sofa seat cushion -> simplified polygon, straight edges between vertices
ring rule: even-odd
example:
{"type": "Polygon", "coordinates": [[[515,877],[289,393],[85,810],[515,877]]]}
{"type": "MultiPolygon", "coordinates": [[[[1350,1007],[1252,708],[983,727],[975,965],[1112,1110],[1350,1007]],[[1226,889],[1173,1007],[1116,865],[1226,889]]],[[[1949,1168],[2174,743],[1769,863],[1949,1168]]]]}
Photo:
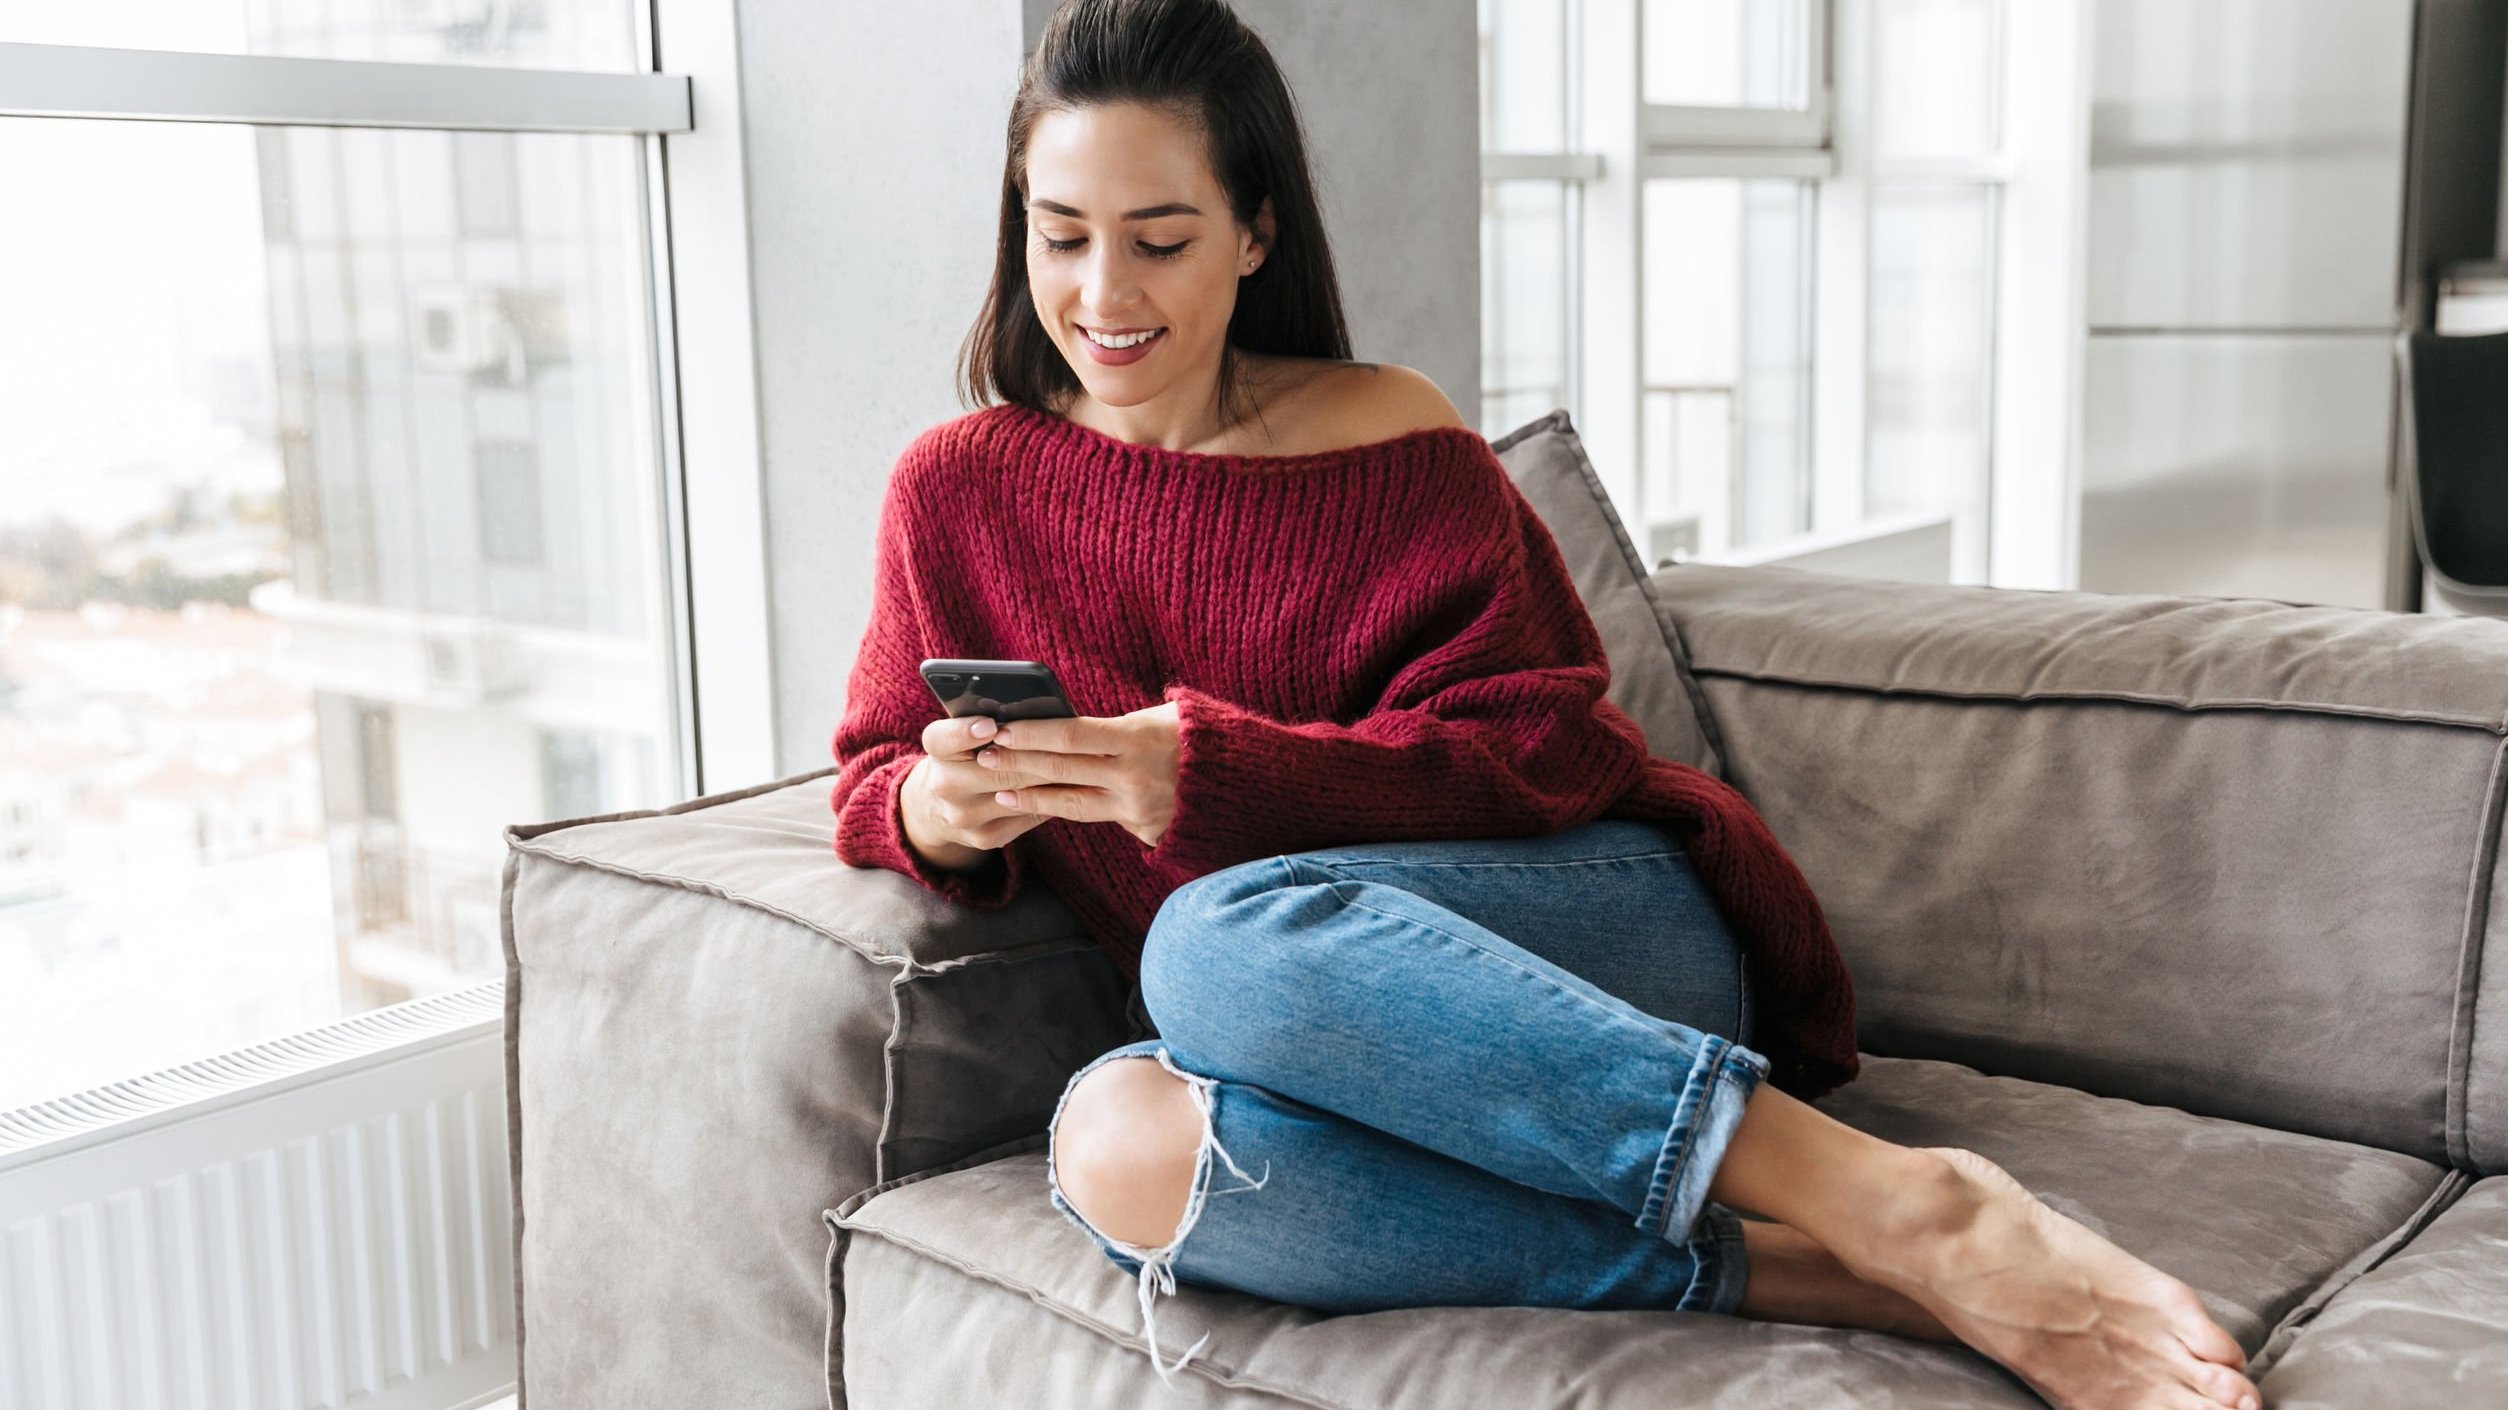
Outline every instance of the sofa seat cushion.
{"type": "MultiPolygon", "coordinates": [[[[1186,1393],[1154,1404],[1438,1408],[1466,1404],[1602,1407],[1832,1405],[1843,1397],[1942,1406],[2034,1406],[2041,1403],[2019,1379],[1972,1350],[1880,1334],[1699,1314],[1442,1306],[1339,1316],[1183,1284],[1158,1310],[1162,1358],[1171,1359],[1207,1329],[1211,1340],[1176,1379],[1186,1393]]],[[[2197,1288],[2215,1317],[2251,1351],[2318,1285],[2412,1222],[2444,1180],[2440,1168],[2406,1155],[1981,1073],[1953,1063],[1868,1056],[1861,1078],[1820,1103],[1840,1120],[1907,1145],[1966,1145],[1996,1161],[2052,1205],[2197,1288]]],[[[936,1404],[1082,1405],[1148,1403],[1158,1388],[1140,1346],[1136,1285],[1049,1207],[1042,1150],[892,1186],[831,1219],[844,1285],[830,1344],[842,1349],[852,1410],[936,1404]]]]}
{"type": "Polygon", "coordinates": [[[2298,1332],[2285,1351],[2264,1370],[2260,1388],[2274,1410],[2310,1410],[2355,1406],[2508,1406],[2508,1175],[2481,1179],[2392,1255],[2337,1293],[2298,1332]]]}

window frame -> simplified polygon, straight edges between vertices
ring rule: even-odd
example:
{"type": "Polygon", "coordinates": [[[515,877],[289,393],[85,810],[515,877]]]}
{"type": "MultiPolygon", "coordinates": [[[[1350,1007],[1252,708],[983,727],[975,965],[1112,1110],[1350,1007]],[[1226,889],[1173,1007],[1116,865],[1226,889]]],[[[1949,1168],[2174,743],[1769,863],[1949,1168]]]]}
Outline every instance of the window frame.
{"type": "Polygon", "coordinates": [[[652,403],[636,413],[651,420],[660,461],[665,604],[677,770],[691,796],[774,778],[774,728],[755,363],[739,124],[698,125],[699,103],[712,107],[737,93],[731,14],[710,0],[647,0],[630,6],[644,71],[603,72],[0,42],[0,120],[16,117],[626,135],[639,142],[645,309],[653,332],[652,403]],[[657,34],[670,33],[681,72],[660,71],[657,34]]]}
{"type": "MultiPolygon", "coordinates": [[[[643,206],[637,234],[653,363],[637,381],[636,418],[650,418],[659,477],[664,649],[668,653],[673,737],[665,744],[691,797],[776,778],[763,483],[735,10],[717,0],[630,0],[641,70],[612,72],[253,55],[0,41],[0,117],[231,123],[261,127],[369,127],[627,135],[637,142],[643,206]],[[669,34],[675,71],[663,71],[658,35],[669,34]]],[[[399,1035],[377,1048],[397,1052],[490,1032],[502,1021],[461,1016],[501,1008],[502,977],[391,1007],[399,1035]]],[[[273,1041],[368,1031],[370,1010],[273,1041]]],[[[42,1144],[12,1153],[10,1165],[42,1157],[42,1144]]],[[[135,1128],[163,1115],[153,1110],[113,1124],[135,1128]]]]}

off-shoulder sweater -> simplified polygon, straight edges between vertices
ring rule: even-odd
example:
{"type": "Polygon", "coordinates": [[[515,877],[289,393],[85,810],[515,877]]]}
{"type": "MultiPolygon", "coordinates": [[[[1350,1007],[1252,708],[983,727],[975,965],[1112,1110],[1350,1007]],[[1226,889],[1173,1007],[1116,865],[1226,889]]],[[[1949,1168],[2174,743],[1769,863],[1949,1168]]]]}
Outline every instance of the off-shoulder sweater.
{"type": "Polygon", "coordinates": [[[967,906],[1000,907],[1033,881],[1050,888],[1130,977],[1162,898],[1198,875],[1272,855],[1368,841],[1547,835],[1603,816],[1657,821],[1675,834],[1746,951],[1770,1082],[1808,1100],[1853,1078],[1857,1065],[1851,980],[1807,881],[1742,793],[1699,769],[1648,754],[1640,726],[1604,696],[1612,669],[1553,538],[1482,435],[1462,426],[1428,427],[1368,444],[1296,455],[1213,455],[1131,443],[1050,413],[1007,403],[965,414],[920,433],[896,462],[875,527],[872,606],[834,738],[834,852],[843,863],[891,869],[967,906]],[[921,756],[922,728],[943,713],[917,671],[924,657],[1036,659],[1051,665],[1080,715],[1113,717],[1170,700],[1178,705],[1180,758],[1172,820],[1154,847],[1113,823],[1047,818],[970,872],[936,868],[910,848],[899,811],[899,784],[921,756]]]}

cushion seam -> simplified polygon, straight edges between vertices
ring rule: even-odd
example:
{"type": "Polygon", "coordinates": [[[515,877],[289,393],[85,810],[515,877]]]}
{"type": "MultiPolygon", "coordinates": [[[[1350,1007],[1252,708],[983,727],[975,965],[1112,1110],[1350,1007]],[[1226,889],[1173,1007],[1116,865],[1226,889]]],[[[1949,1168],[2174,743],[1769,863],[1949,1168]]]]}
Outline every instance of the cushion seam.
{"type": "Polygon", "coordinates": [[[823,1341],[823,1370],[829,1410],[849,1410],[849,1393],[844,1383],[843,1321],[846,1308],[842,1276],[844,1255],[850,1243],[852,1231],[837,1221],[829,1210],[821,1214],[831,1233],[826,1272],[828,1292],[826,1329],[823,1341]]]}
{"type": "Polygon", "coordinates": [[[2472,1151],[2470,1088],[2484,943],[2489,923],[2490,900],[2500,843],[2504,801],[2508,803],[2508,744],[2495,752],[2468,877],[2465,927],[2460,952],[2455,1014],[2451,1025],[2446,1092],[2445,1138],[2450,1157],[2466,1170],[2479,1168],[2472,1151]]]}
{"type": "Polygon", "coordinates": [[[499,910],[505,973],[503,1052],[507,1101],[508,1168],[514,1320],[516,1407],[521,1410],[527,1396],[524,1349],[527,1326],[523,1286],[525,1270],[524,1230],[527,1212],[523,1200],[522,1174],[524,1150],[519,1062],[522,973],[515,931],[513,908],[522,852],[510,846],[502,867],[499,910]]]}
{"type": "Polygon", "coordinates": [[[830,764],[808,772],[763,782],[739,789],[697,796],[657,808],[630,809],[612,813],[511,824],[504,831],[508,842],[530,839],[560,830],[611,822],[670,816],[716,807],[828,777],[840,771],[842,765],[830,764]]]}
{"type": "Polygon", "coordinates": [[[2475,1179],[2461,1170],[2443,1170],[2438,1182],[2417,1209],[2381,1238],[2373,1241],[2333,1270],[2278,1319],[2247,1366],[2250,1379],[2259,1382],[2299,1339],[2305,1328],[2335,1297],[2409,1245],[2412,1239],[2474,1186],[2475,1179]]]}
{"type": "MultiPolygon", "coordinates": [[[[1044,1291],[977,1268],[913,1238],[882,1227],[854,1222],[847,1216],[846,1227],[870,1233],[894,1245],[948,1267],[969,1278],[1024,1296],[1040,1307],[1099,1336],[1103,1341],[1146,1354],[1146,1344],[1048,1296],[1044,1291]]],[[[1246,1375],[1240,1367],[1217,1373],[1206,1354],[1186,1364],[1186,1368],[1224,1387],[1256,1390],[1314,1410],[1356,1410],[1360,1408],[1308,1394],[1246,1375]]]]}
{"type": "Polygon", "coordinates": [[[861,939],[750,894],[734,891],[721,885],[674,873],[654,871],[567,851],[542,843],[515,839],[510,849],[614,875],[704,894],[783,919],[852,950],[867,960],[921,976],[996,957],[1023,957],[1031,953],[1081,952],[1095,943],[1083,935],[1066,934],[1003,949],[979,951],[929,963],[911,956],[881,952],[861,939]]]}
{"type": "Polygon", "coordinates": [[[892,1190],[946,1174],[955,1173],[1044,1148],[1050,1133],[1039,1131],[1021,1135],[926,1169],[915,1171],[880,1182],[849,1195],[823,1213],[849,1219],[853,1212],[873,1198],[892,1190]]]}
{"type": "Polygon", "coordinates": [[[2508,722],[2481,717],[2383,709],[2326,702],[2262,698],[2180,699],[2137,692],[2080,688],[2041,690],[1964,690],[1943,686],[1883,684],[1714,665],[1694,666],[1699,675],[1811,689],[1825,689],[1872,695],[2023,704],[2135,704],[2170,708],[2185,712],[2249,710],[2267,713],[2307,714],[2472,730],[2495,735],[2508,735],[2508,722]]]}

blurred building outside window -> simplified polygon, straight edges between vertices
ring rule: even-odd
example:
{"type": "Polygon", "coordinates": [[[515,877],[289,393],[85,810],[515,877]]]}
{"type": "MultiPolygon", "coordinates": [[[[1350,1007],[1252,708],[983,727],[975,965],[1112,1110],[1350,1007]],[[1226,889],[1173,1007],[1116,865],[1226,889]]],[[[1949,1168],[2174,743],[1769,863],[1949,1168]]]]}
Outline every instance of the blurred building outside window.
{"type": "MultiPolygon", "coordinates": [[[[681,654],[671,624],[645,136],[625,132],[512,131],[0,116],[0,159],[19,218],[0,227],[0,535],[0,1109],[24,1105],[504,974],[498,907],[506,823],[658,805],[685,794],[681,654]]],[[[17,7],[0,14],[0,42],[624,72],[648,67],[646,31],[628,0],[322,6],[137,0],[110,6],[17,7]]]]}

